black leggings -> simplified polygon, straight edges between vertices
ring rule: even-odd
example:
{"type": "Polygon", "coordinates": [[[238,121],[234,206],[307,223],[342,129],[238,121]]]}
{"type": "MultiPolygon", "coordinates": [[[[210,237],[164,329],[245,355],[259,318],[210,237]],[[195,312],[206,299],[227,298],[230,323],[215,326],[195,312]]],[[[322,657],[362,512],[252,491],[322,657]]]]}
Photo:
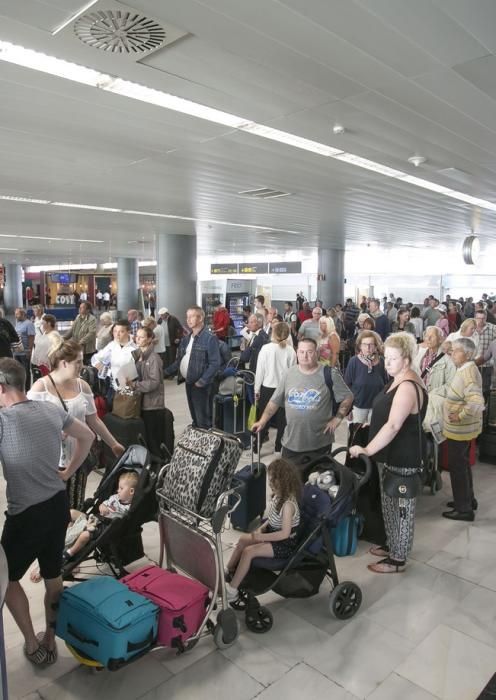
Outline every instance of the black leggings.
{"type": "MultiPolygon", "coordinates": [[[[276,451],[280,451],[282,438],[286,425],[285,411],[284,407],[280,407],[269,423],[262,432],[261,438],[263,439],[268,433],[268,429],[271,424],[276,428],[277,432],[275,444],[276,446],[276,451]]],[[[257,420],[261,417],[275,390],[275,388],[265,387],[263,384],[260,389],[260,396],[257,405],[257,420]]]]}

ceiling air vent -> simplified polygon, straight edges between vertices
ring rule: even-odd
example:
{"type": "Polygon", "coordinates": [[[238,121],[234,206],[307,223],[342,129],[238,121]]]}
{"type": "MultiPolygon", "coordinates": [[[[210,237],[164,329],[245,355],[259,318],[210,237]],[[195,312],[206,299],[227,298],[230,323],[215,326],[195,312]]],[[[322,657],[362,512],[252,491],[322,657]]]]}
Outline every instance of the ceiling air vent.
{"type": "Polygon", "coordinates": [[[276,190],[269,188],[259,188],[257,189],[249,190],[238,192],[238,196],[259,199],[267,199],[283,197],[290,196],[292,193],[276,190]]]}
{"type": "Polygon", "coordinates": [[[78,18],[74,24],[75,35],[86,45],[111,53],[140,55],[158,49],[166,43],[167,36],[166,31],[158,22],[132,10],[101,10],[90,12],[78,18]]]}

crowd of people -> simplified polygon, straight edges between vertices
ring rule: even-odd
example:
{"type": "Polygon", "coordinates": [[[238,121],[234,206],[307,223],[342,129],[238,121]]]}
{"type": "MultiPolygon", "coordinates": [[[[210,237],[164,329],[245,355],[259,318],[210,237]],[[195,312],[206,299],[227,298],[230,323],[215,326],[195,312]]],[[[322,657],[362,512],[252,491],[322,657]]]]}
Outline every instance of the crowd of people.
{"type": "MultiPolygon", "coordinates": [[[[493,300],[485,294],[481,300],[428,297],[419,305],[396,298],[350,300],[326,309],[319,299],[312,305],[299,295],[295,304],[289,300],[281,310],[267,305],[261,294],[243,311],[245,320],[236,366],[253,374],[253,389],[245,399],[255,407],[256,418],[251,429],[267,441],[271,426],[276,429],[275,452],[281,455],[268,471],[274,494],[267,524],[253,537],[241,539],[228,566],[233,580],[228,593],[232,599],[253,556],[271,556],[291,546],[299,518],[299,487],[308,476],[306,465],[330,450],[341,422],[367,429],[367,439],[349,447],[351,457],[367,456],[373,459],[379,474],[384,536],[369,551],[380,559],[368,566],[375,573],[403,572],[412,547],[419,472],[425,453],[426,433],[434,432],[434,423],[446,441],[453,498],[443,516],[452,520],[474,521],[477,504],[469,461],[469,444],[482,432],[484,411],[494,379],[496,332],[493,300]],[[400,499],[393,489],[400,479],[405,491],[400,499]]],[[[23,308],[16,309],[14,325],[0,314],[0,445],[7,488],[7,516],[1,540],[7,555],[10,582],[6,602],[25,638],[25,656],[35,664],[53,663],[57,655],[53,633],[54,605],[62,589],[60,574],[67,526],[82,511],[87,473],[84,464],[96,434],[118,458],[125,451],[98,416],[91,386],[80,376],[84,365],[92,366],[108,385],[107,401],[123,391],[142,395],[141,413],[150,450],[158,454],[157,439],[164,421],[164,379],[176,378],[183,383],[193,426],[212,428],[212,401],[222,379],[232,373],[231,322],[226,306],[218,304],[209,329],[203,308],[192,304],[185,312],[185,325],[165,307],[146,317],[134,308],[116,322],[106,310],[95,316],[89,301],[83,300],[69,330],[59,334],[55,317],[36,305],[29,317],[23,308]],[[36,558],[46,587],[46,631],[35,635],[29,613],[29,604],[19,581],[36,558]],[[27,446],[21,455],[17,445],[27,446]]]]}

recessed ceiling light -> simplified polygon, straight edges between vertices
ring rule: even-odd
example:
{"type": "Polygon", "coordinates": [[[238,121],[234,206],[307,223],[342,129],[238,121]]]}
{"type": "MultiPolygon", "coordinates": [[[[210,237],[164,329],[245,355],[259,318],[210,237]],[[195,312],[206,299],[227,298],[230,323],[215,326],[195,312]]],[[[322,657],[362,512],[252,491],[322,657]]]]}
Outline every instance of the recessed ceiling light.
{"type": "Polygon", "coordinates": [[[336,135],[340,135],[344,133],[345,131],[345,127],[340,124],[335,124],[332,129],[333,133],[336,135]]]}
{"type": "Polygon", "coordinates": [[[424,157],[419,155],[415,155],[408,158],[408,162],[412,164],[416,167],[417,167],[426,162],[427,159],[424,157]]]}

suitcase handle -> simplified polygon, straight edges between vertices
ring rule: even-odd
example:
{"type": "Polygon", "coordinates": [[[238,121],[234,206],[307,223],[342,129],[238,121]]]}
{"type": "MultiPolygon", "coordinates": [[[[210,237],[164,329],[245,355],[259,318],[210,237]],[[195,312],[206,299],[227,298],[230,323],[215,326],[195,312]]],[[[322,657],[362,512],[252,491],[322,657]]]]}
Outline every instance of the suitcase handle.
{"type": "Polygon", "coordinates": [[[253,440],[251,440],[251,471],[252,475],[257,476],[261,473],[260,451],[261,449],[261,435],[260,431],[251,434],[256,436],[257,446],[257,466],[255,469],[254,462],[254,447],[253,440]]]}
{"type": "Polygon", "coordinates": [[[88,639],[80,632],[69,622],[67,625],[67,632],[73,637],[82,643],[92,645],[98,647],[100,643],[96,640],[88,639]]]}
{"type": "Polygon", "coordinates": [[[133,643],[134,642],[127,642],[127,652],[139,651],[148,647],[152,645],[154,640],[153,627],[150,632],[146,638],[142,641],[133,643]]]}

